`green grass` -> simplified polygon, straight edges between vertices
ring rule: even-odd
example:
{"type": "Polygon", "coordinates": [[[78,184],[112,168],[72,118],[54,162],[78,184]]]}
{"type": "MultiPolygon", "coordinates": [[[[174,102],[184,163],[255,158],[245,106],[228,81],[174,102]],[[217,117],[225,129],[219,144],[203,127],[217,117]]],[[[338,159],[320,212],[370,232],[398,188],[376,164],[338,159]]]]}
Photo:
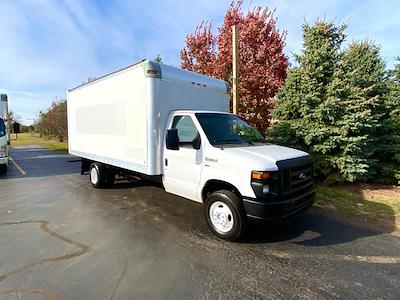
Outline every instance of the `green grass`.
{"type": "Polygon", "coordinates": [[[384,186],[374,187],[362,185],[337,186],[317,185],[316,204],[322,207],[326,207],[338,210],[349,214],[364,215],[372,216],[376,219],[383,219],[390,216],[400,216],[400,189],[391,186],[383,187],[384,186]]]}
{"type": "Polygon", "coordinates": [[[11,145],[12,147],[17,146],[36,145],[44,147],[51,150],[57,150],[67,152],[68,150],[68,146],[67,142],[60,142],[56,140],[44,138],[39,137],[37,134],[25,133],[20,133],[22,134],[18,134],[17,140],[15,134],[11,134],[11,145]]]}

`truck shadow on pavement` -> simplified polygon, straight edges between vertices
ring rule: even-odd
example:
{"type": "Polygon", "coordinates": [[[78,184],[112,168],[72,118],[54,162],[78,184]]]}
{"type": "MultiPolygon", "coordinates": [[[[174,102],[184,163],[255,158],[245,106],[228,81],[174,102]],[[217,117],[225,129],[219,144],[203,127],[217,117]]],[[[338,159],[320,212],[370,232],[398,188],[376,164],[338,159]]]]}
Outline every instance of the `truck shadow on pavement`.
{"type": "Polygon", "coordinates": [[[374,201],[374,197],[365,198],[361,186],[352,186],[351,192],[359,197],[353,202],[347,204],[358,208],[351,213],[347,213],[341,212],[333,205],[326,207],[327,203],[323,207],[315,205],[304,213],[300,215],[287,224],[270,224],[249,230],[251,231],[246,240],[250,243],[264,243],[277,242],[292,239],[302,235],[306,232],[312,232],[313,238],[302,240],[297,238],[295,243],[307,246],[321,246],[339,244],[355,240],[359,238],[378,235],[386,233],[399,233],[400,225],[395,212],[392,207],[378,200],[374,201]],[[363,207],[374,208],[369,211],[364,211],[363,207]]]}
{"type": "Polygon", "coordinates": [[[391,207],[383,203],[373,202],[363,199],[364,205],[374,205],[378,211],[385,211],[385,216],[380,218],[380,222],[373,221],[374,216],[348,214],[337,212],[332,209],[314,206],[305,212],[289,222],[282,224],[267,224],[263,226],[253,226],[246,238],[246,242],[251,243],[272,243],[295,239],[294,243],[306,246],[324,246],[344,243],[356,240],[360,238],[394,232],[398,230],[395,213],[391,207]],[[301,239],[297,238],[309,232],[312,238],[301,239]]]}
{"type": "MultiPolygon", "coordinates": [[[[395,227],[395,216],[390,218],[391,226],[380,229],[371,229],[368,224],[362,224],[360,219],[357,223],[348,222],[342,218],[330,213],[319,207],[313,207],[289,222],[284,223],[254,224],[249,224],[249,229],[247,234],[241,242],[243,244],[267,244],[283,242],[288,242],[309,247],[335,245],[350,242],[361,238],[379,235],[383,233],[389,233],[393,231],[395,227]]],[[[183,230],[194,233],[199,233],[205,236],[215,238],[210,230],[208,229],[204,219],[202,205],[177,196],[166,193],[160,186],[154,183],[146,181],[135,181],[133,182],[122,182],[116,183],[112,189],[131,188],[136,190],[142,199],[146,199],[147,204],[153,208],[153,214],[162,217],[164,221],[183,230]],[[147,196],[150,190],[152,197],[147,196]]],[[[356,219],[360,217],[349,215],[348,219],[356,219]]],[[[136,201],[131,198],[129,201],[136,201]]]]}

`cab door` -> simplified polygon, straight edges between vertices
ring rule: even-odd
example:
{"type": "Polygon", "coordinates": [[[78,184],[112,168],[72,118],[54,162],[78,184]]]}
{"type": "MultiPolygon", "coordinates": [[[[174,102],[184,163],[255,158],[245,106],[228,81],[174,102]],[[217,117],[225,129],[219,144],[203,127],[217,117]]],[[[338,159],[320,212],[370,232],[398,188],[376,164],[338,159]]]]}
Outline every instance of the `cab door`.
{"type": "Polygon", "coordinates": [[[201,177],[203,161],[203,148],[200,140],[200,145],[199,149],[194,149],[193,142],[195,139],[199,143],[200,135],[192,116],[184,114],[174,115],[171,125],[169,129],[177,129],[179,140],[179,150],[171,150],[164,147],[164,186],[166,191],[196,201],[201,201],[197,196],[197,190],[201,177]]]}

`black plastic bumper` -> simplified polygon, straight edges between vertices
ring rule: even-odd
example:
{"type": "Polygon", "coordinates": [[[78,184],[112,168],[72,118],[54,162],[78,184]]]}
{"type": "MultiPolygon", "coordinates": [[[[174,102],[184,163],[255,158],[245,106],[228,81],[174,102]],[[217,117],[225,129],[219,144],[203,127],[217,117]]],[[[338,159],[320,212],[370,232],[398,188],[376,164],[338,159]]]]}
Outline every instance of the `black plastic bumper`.
{"type": "Polygon", "coordinates": [[[312,206],[314,202],[314,188],[306,193],[288,200],[280,201],[276,201],[278,199],[274,199],[275,201],[270,203],[256,199],[251,198],[247,198],[243,199],[244,206],[248,217],[251,221],[259,222],[262,221],[268,221],[272,222],[277,221],[283,221],[291,218],[295,216],[304,210],[312,206]]]}

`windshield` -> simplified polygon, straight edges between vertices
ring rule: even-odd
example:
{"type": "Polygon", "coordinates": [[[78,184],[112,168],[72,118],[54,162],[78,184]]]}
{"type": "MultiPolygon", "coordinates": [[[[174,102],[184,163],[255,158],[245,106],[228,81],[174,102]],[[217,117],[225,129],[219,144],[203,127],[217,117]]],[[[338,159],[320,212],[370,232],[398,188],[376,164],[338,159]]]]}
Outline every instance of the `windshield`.
{"type": "Polygon", "coordinates": [[[0,120],[0,137],[2,137],[6,135],[6,131],[4,121],[1,117],[0,120]]]}
{"type": "Polygon", "coordinates": [[[256,129],[240,118],[234,115],[213,113],[196,113],[197,118],[209,140],[212,145],[233,144],[245,144],[264,143],[264,137],[256,129]]]}

